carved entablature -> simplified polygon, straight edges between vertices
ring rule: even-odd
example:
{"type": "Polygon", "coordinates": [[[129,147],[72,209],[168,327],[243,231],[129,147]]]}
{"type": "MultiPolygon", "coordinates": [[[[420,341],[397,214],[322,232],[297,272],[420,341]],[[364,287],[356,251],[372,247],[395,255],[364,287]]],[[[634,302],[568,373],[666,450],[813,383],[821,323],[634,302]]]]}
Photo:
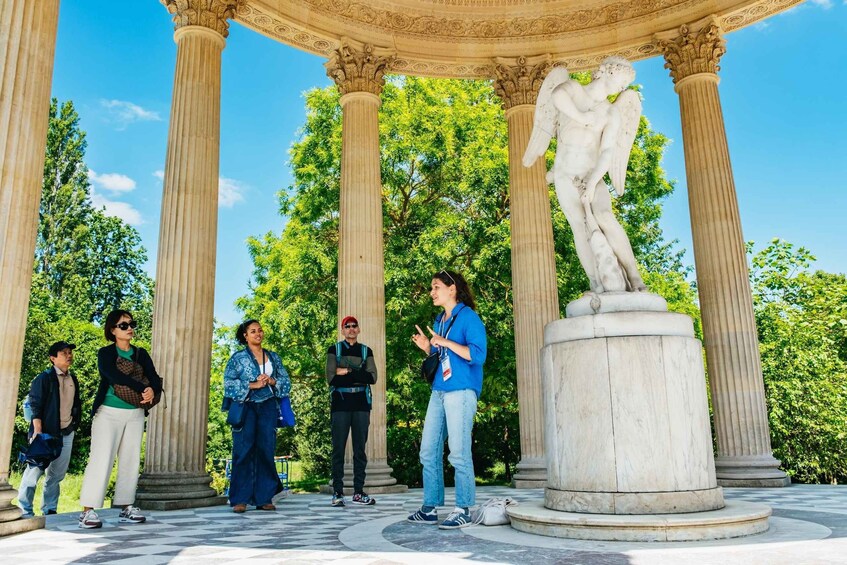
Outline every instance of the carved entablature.
{"type": "Polygon", "coordinates": [[[673,30],[656,34],[656,41],[663,53],[666,61],[664,67],[670,70],[670,74],[675,84],[687,77],[701,73],[707,73],[716,74],[720,68],[718,64],[720,58],[726,51],[722,30],[714,17],[708,17],[693,24],[680,26],[677,30],[673,30]]]}
{"type": "Polygon", "coordinates": [[[328,75],[337,85],[342,95],[355,92],[368,92],[379,96],[385,83],[384,74],[395,58],[394,54],[378,55],[373,45],[366,44],[359,48],[343,40],[341,47],[335,51],[325,66],[328,75]]]}
{"type": "Polygon", "coordinates": [[[229,25],[228,20],[233,18],[239,5],[247,0],[160,0],[171,15],[175,25],[175,30],[187,26],[200,26],[213,30],[225,38],[228,36],[229,25]]]}
{"type": "Polygon", "coordinates": [[[496,58],[494,67],[496,78],[493,83],[496,92],[503,102],[504,109],[508,110],[513,107],[526,104],[535,105],[539,89],[544,79],[553,65],[551,55],[528,58],[522,56],[515,59],[496,58]]]}

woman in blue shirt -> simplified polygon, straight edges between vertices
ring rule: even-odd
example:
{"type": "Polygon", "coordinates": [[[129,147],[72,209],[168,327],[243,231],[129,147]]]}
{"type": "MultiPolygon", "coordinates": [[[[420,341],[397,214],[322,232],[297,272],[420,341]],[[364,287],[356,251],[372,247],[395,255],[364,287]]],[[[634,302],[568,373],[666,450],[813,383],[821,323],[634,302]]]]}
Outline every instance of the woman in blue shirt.
{"type": "Polygon", "coordinates": [[[445,529],[461,528],[471,523],[469,508],[475,504],[475,478],[471,449],[471,434],[478,400],[482,387],[482,367],[487,355],[486,329],[475,311],[475,301],[466,281],[459,273],[442,270],[434,275],[431,284],[431,295],[434,305],[444,309],[435,320],[434,329],[427,327],[430,338],[417,326],[417,333],[411,337],[415,344],[427,354],[438,351],[439,362],[426,415],[420,452],[420,460],[423,466],[424,499],[421,508],[406,519],[412,523],[437,524],[436,507],[444,504],[443,446],[446,438],[449,449],[448,459],[455,470],[456,507],[438,527],[445,529]]]}
{"type": "Polygon", "coordinates": [[[235,513],[245,513],[248,504],[254,505],[260,510],[276,510],[272,500],[275,494],[282,491],[274,460],[276,437],[276,426],[279,415],[279,399],[288,395],[291,387],[290,378],[279,357],[276,353],[262,349],[264,335],[260,322],[248,319],[237,328],[236,338],[245,348],[235,353],[228,361],[224,375],[224,409],[231,409],[238,403],[243,402],[243,414],[240,422],[232,426],[233,449],[229,494],[229,501],[235,513]]]}

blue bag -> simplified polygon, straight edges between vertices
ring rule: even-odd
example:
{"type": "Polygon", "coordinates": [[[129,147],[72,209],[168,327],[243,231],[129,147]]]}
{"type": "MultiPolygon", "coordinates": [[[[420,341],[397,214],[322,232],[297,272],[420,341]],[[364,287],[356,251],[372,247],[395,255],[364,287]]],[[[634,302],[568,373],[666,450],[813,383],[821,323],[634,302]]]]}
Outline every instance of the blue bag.
{"type": "Polygon", "coordinates": [[[229,406],[227,414],[226,423],[236,430],[240,430],[243,426],[246,410],[245,402],[232,400],[229,406]]]}
{"type": "Polygon", "coordinates": [[[291,404],[289,396],[285,396],[279,399],[279,414],[276,428],[293,427],[296,423],[296,419],[291,404]]]}

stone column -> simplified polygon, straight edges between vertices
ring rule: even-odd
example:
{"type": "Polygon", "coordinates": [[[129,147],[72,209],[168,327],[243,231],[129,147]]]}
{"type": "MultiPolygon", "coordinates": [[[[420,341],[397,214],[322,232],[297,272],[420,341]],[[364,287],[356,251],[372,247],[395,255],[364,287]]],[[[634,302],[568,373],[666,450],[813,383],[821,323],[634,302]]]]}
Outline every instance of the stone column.
{"type": "Polygon", "coordinates": [[[679,96],[694,252],[718,451],[715,463],[718,481],[723,486],[786,486],[791,480],[779,469],[780,461],[772,456],[762,374],[744,242],[718,90],[718,62],[726,50],[720,27],[714,18],[709,17],[687,26],[656,35],[679,96]]]}
{"type": "Polygon", "coordinates": [[[44,517],[20,520],[21,510],[10,503],[17,493],[8,483],[14,421],[33,267],[48,124],[50,96],[59,8],[59,0],[5,0],[0,6],[0,444],[0,536],[43,527],[44,517]]]}
{"type": "MultiPolygon", "coordinates": [[[[341,94],[342,118],[342,141],[340,207],[340,233],[338,275],[338,320],[347,315],[356,317],[362,329],[359,340],[372,348],[378,372],[378,382],[372,388],[372,408],[370,430],[367,446],[368,463],[365,489],[371,493],[402,492],[408,488],[404,485],[398,485],[387,458],[385,387],[386,383],[386,367],[382,195],[380,166],[378,109],[381,103],[379,98],[384,82],[383,74],[393,58],[390,54],[377,54],[372,45],[354,46],[345,43],[326,64],[327,74],[337,84],[341,94]]],[[[352,487],[352,470],[349,443],[345,487],[352,487]]]]}
{"type": "Polygon", "coordinates": [[[551,66],[549,55],[529,60],[523,56],[515,60],[497,59],[495,89],[503,101],[508,127],[513,299],[520,428],[521,457],[513,483],[516,488],[540,488],[546,486],[547,470],[544,451],[544,414],[540,360],[545,325],[559,318],[559,309],[549,191],[544,160],[540,159],[530,168],[523,167],[521,160],[532,132],[535,104],[539,88],[551,66]]]}
{"type": "Polygon", "coordinates": [[[205,470],[205,463],[215,275],[219,161],[221,56],[228,30],[227,19],[233,17],[237,0],[160,0],[174,17],[177,57],[166,156],[156,278],[152,355],[158,371],[164,378],[165,400],[150,412],[144,471],[139,481],[138,504],[144,508],[163,510],[207,506],[225,502],[210,486],[211,478],[205,470]]]}

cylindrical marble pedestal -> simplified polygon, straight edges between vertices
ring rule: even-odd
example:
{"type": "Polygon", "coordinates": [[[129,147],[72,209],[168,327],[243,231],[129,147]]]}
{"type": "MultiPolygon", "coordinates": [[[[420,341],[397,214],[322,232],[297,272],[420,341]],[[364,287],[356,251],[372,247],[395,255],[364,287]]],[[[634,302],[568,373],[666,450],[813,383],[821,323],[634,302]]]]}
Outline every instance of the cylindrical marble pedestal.
{"type": "Polygon", "coordinates": [[[671,541],[731,538],[767,531],[770,508],[739,501],[727,506],[716,480],[701,345],[695,337],[690,317],[668,312],[663,298],[647,293],[591,293],[567,305],[568,318],[546,325],[541,360],[545,413],[545,448],[548,472],[544,499],[507,509],[513,529],[549,536],[600,540],[671,541]]]}
{"type": "Polygon", "coordinates": [[[545,401],[548,472],[545,506],[553,510],[605,514],[659,514],[713,510],[724,507],[722,492],[716,483],[701,346],[694,336],[691,319],[685,315],[659,311],[641,312],[612,311],[555,321],[546,327],[542,366],[545,401]]]}

